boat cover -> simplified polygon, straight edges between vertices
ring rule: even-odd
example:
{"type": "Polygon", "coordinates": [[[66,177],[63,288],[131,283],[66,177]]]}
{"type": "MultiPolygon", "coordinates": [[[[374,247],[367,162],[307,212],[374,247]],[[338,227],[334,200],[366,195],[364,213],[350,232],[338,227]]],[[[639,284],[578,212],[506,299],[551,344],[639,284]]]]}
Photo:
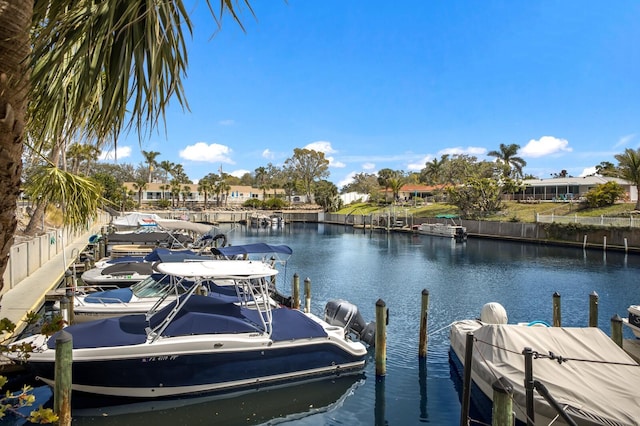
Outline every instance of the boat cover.
{"type": "Polygon", "coordinates": [[[159,215],[148,213],[132,212],[132,213],[119,217],[112,219],[112,225],[116,226],[127,227],[146,226],[151,225],[155,225],[156,220],[160,219],[159,215]]]}
{"type": "Polygon", "coordinates": [[[214,225],[203,223],[186,221],[182,220],[172,219],[163,219],[157,218],[156,223],[162,228],[168,230],[180,230],[191,231],[200,234],[204,234],[209,232],[213,229],[215,229],[214,225]]]}
{"type": "MultiPolygon", "coordinates": [[[[180,302],[185,297],[189,298],[162,334],[164,337],[206,334],[224,334],[262,332],[260,313],[255,310],[243,308],[225,299],[194,295],[179,297],[180,302]]],[[[137,345],[146,342],[146,326],[157,327],[171,312],[176,302],[175,301],[155,313],[147,323],[145,314],[129,315],[86,322],[68,326],[64,330],[73,336],[73,349],[137,345]]],[[[326,337],[327,335],[322,326],[300,311],[286,308],[279,308],[272,311],[273,340],[291,340],[301,338],[326,337]]],[[[48,339],[47,346],[54,350],[58,332],[48,339]]]]}
{"type": "Polygon", "coordinates": [[[94,303],[98,304],[109,303],[109,304],[116,303],[126,303],[130,301],[134,292],[129,288],[122,288],[120,289],[114,289],[103,291],[94,292],[86,296],[84,300],[85,303],[94,303]]]}
{"type": "Polygon", "coordinates": [[[218,248],[211,248],[212,253],[215,255],[232,256],[236,255],[255,254],[261,254],[274,253],[292,255],[292,249],[286,245],[272,245],[265,243],[253,243],[251,244],[237,245],[218,248]]]}
{"type": "Polygon", "coordinates": [[[153,271],[152,267],[152,263],[142,262],[127,262],[123,263],[117,263],[109,266],[105,268],[101,271],[101,275],[131,275],[135,273],[142,275],[150,275],[153,271]]]}
{"type": "MultiPolygon", "coordinates": [[[[467,320],[454,323],[451,330],[451,345],[463,364],[465,339],[468,332],[472,332],[475,339],[473,357],[473,372],[490,385],[499,377],[506,377],[514,387],[514,397],[519,393],[524,395],[524,357],[521,352],[527,347],[542,355],[554,354],[567,360],[561,362],[547,358],[533,359],[533,377],[545,385],[553,397],[562,405],[569,405],[566,411],[570,414],[585,412],[598,419],[592,424],[623,425],[640,425],[640,394],[636,391],[640,380],[640,366],[623,350],[614,343],[604,332],[597,328],[544,327],[500,324],[483,324],[478,321],[467,320]]],[[[536,400],[542,398],[536,393],[536,400]]]]}
{"type": "Polygon", "coordinates": [[[175,233],[171,234],[166,232],[160,232],[154,231],[152,232],[120,233],[117,232],[111,233],[107,236],[109,244],[118,243],[132,243],[141,244],[145,243],[149,244],[160,243],[171,243],[178,242],[184,245],[193,241],[192,238],[185,234],[179,233],[175,233]]]}

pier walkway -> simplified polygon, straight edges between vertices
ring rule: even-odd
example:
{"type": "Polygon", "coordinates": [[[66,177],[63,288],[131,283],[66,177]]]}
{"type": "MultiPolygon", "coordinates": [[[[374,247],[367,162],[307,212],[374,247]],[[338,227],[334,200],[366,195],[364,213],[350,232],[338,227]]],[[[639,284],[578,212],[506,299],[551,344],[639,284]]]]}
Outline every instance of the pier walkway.
{"type": "Polygon", "coordinates": [[[0,300],[0,318],[7,318],[17,325],[14,334],[20,333],[26,325],[25,321],[27,313],[31,311],[36,312],[43,305],[46,293],[56,287],[65,278],[65,273],[73,263],[78,254],[84,250],[88,244],[90,236],[99,232],[101,225],[97,224],[86,232],[78,235],[74,240],[67,243],[64,249],[50,259],[30,275],[21,280],[18,284],[6,292],[0,300]]]}

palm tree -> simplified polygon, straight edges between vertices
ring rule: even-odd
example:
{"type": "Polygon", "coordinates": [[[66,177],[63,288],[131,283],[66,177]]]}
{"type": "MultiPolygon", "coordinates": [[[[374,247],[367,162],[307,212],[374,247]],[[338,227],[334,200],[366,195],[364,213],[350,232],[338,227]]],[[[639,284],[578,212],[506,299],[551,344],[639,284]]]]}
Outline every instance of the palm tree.
{"type": "Polygon", "coordinates": [[[173,171],[175,167],[175,164],[167,160],[164,160],[158,164],[158,167],[163,170],[164,174],[163,179],[164,183],[168,181],[170,176],[173,176],[173,171]]]}
{"type": "Polygon", "coordinates": [[[267,180],[267,170],[266,168],[261,166],[255,169],[255,179],[259,189],[262,189],[263,193],[263,200],[267,199],[266,198],[267,180]]]}
{"type": "Polygon", "coordinates": [[[499,151],[491,151],[487,153],[487,155],[496,158],[497,162],[501,163],[503,167],[503,171],[502,175],[505,177],[521,177],[523,174],[523,168],[527,164],[525,160],[520,157],[516,156],[517,153],[520,148],[519,144],[508,144],[510,145],[500,144],[499,151]]]}
{"type": "MultiPolygon", "coordinates": [[[[640,149],[636,150],[628,148],[623,152],[625,153],[615,155],[614,157],[618,162],[618,168],[620,173],[620,177],[633,183],[636,187],[636,192],[640,195],[640,149]]],[[[640,210],[640,197],[638,197],[635,206],[635,210],[640,210]]]]}
{"type": "Polygon", "coordinates": [[[151,151],[148,152],[143,150],[141,152],[144,157],[146,162],[148,166],[148,183],[151,183],[151,180],[154,168],[158,166],[158,162],[154,159],[160,154],[159,152],[151,151]]]}
{"type": "Polygon", "coordinates": [[[424,174],[427,178],[427,182],[436,185],[442,182],[442,177],[444,164],[448,161],[448,154],[444,154],[446,155],[442,155],[440,161],[436,158],[429,162],[425,164],[424,174]]]}
{"type": "Polygon", "coordinates": [[[133,184],[134,189],[136,189],[138,196],[138,202],[139,206],[141,206],[142,196],[143,191],[145,190],[147,186],[147,182],[143,179],[137,179],[133,184]]]}
{"type": "MultiPolygon", "coordinates": [[[[0,15],[0,144],[0,180],[3,184],[0,194],[0,260],[0,290],[4,284],[3,277],[17,224],[14,213],[20,192],[23,147],[27,122],[27,106],[31,102],[30,110],[40,112],[46,124],[43,128],[58,141],[70,129],[89,140],[101,141],[119,134],[123,128],[134,127],[140,132],[150,132],[157,127],[170,99],[174,97],[181,105],[186,106],[182,81],[187,69],[186,45],[183,29],[191,33],[191,22],[182,0],[167,1],[157,0],[108,0],[90,4],[68,0],[44,1],[17,0],[2,3],[0,15]]],[[[73,201],[66,206],[65,222],[79,228],[96,212],[78,204],[84,200],[75,196],[73,201]]],[[[216,0],[207,0],[217,23],[227,11],[239,23],[238,10],[244,5],[253,13],[248,1],[220,0],[218,8],[210,3],[216,0]]],[[[59,178],[60,185],[71,180],[59,178]]],[[[68,193],[67,188],[56,193],[68,193]]]]}

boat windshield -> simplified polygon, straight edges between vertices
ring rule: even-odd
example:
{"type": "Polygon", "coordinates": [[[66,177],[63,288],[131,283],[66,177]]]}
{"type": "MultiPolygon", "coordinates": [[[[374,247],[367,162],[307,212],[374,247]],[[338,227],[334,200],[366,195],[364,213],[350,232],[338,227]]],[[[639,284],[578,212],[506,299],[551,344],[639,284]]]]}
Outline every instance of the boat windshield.
{"type": "Polygon", "coordinates": [[[160,297],[174,290],[179,294],[186,292],[187,288],[183,285],[182,280],[177,280],[167,275],[153,274],[140,282],[130,287],[134,295],[139,298],[145,298],[160,297]]]}

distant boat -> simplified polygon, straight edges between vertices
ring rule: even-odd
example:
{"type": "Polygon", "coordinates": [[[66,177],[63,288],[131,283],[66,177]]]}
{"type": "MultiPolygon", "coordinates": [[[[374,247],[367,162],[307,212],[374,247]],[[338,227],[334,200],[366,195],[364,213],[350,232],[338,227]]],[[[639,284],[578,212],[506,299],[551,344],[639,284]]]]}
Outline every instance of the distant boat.
{"type": "Polygon", "coordinates": [[[484,306],[480,320],[463,320],[454,322],[450,328],[451,360],[461,376],[464,371],[467,335],[472,334],[474,343],[472,356],[471,379],[480,392],[476,397],[491,401],[493,394],[492,385],[500,378],[508,380],[513,392],[513,410],[518,420],[527,423],[525,376],[526,363],[523,351],[529,347],[536,356],[532,358],[533,394],[534,425],[567,424],[558,413],[541,393],[546,389],[562,410],[579,426],[609,425],[614,426],[637,425],[640,418],[640,398],[636,388],[640,380],[640,368],[631,357],[600,329],[593,327],[576,328],[550,327],[540,321],[521,324],[507,324],[506,312],[502,306],[495,302],[484,306]]]}
{"type": "Polygon", "coordinates": [[[467,238],[467,233],[466,228],[460,225],[455,225],[439,223],[422,223],[414,228],[420,234],[445,237],[454,239],[458,242],[464,242],[467,238]]]}
{"type": "MultiPolygon", "coordinates": [[[[72,389],[77,392],[140,399],[151,399],[214,392],[235,392],[253,388],[259,382],[262,386],[290,384],[302,380],[361,372],[365,365],[368,351],[364,343],[353,339],[352,321],[358,317],[357,310],[341,308],[342,303],[333,305],[323,319],[296,309],[272,308],[268,297],[269,281],[279,272],[264,262],[236,260],[213,260],[204,262],[162,263],[156,265],[160,273],[193,280],[194,284],[189,291],[164,308],[139,315],[129,315],[71,325],[51,337],[40,334],[13,343],[19,347],[24,344],[33,348],[26,360],[16,351],[9,355],[15,360],[24,360],[28,368],[48,385],[53,385],[56,347],[62,337],[72,336],[73,345],[72,389]],[[201,280],[231,280],[238,291],[250,291],[254,301],[264,301],[251,309],[247,307],[248,298],[238,303],[195,294],[201,280]]],[[[370,342],[373,336],[360,334],[361,339],[370,342]]],[[[370,324],[363,329],[375,332],[375,325],[370,324]]]]}

